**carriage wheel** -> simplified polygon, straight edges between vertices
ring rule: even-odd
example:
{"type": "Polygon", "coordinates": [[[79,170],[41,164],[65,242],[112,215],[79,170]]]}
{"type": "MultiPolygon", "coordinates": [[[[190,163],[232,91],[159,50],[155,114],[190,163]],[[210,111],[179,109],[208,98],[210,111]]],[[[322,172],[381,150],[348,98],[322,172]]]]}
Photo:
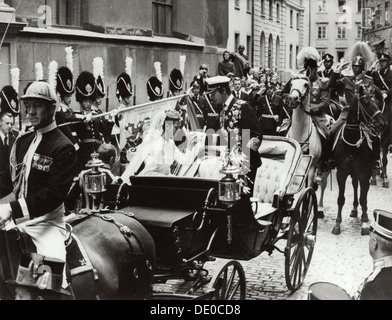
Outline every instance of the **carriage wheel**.
{"type": "Polygon", "coordinates": [[[313,252],[316,239],[317,227],[317,201],[315,191],[311,188],[307,188],[301,195],[298,200],[292,217],[291,218],[290,227],[288,234],[287,245],[285,249],[285,272],[286,284],[290,291],[294,291],[301,287],[309,267],[313,252]]]}
{"type": "Polygon", "coordinates": [[[238,261],[232,260],[225,264],[218,274],[214,276],[211,282],[212,284],[212,288],[215,289],[215,300],[245,300],[246,290],[246,284],[245,273],[242,266],[238,261]]]}

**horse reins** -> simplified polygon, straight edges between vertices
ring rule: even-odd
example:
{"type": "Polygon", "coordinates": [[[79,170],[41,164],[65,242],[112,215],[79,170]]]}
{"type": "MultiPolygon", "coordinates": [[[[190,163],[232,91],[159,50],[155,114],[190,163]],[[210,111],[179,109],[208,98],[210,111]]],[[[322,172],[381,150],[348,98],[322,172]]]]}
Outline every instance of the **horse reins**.
{"type": "MultiPolygon", "coordinates": [[[[364,130],[364,126],[369,126],[371,129],[372,123],[373,123],[376,116],[381,113],[382,115],[382,110],[378,110],[372,115],[370,115],[363,106],[361,102],[360,103],[361,99],[366,97],[368,96],[365,95],[358,97],[358,102],[357,119],[359,123],[357,124],[345,124],[342,133],[342,139],[346,144],[350,146],[359,148],[361,145],[364,139],[363,133],[365,129],[364,130]],[[358,141],[354,144],[347,141],[344,136],[344,130],[346,129],[358,131],[359,131],[360,135],[360,137],[358,141]],[[365,120],[369,120],[369,123],[367,124],[360,122],[360,113],[364,116],[365,120]]],[[[376,135],[370,130],[368,130],[370,135],[371,134],[374,138],[376,135]]],[[[384,101],[384,105],[385,107],[385,103],[384,101]]]]}

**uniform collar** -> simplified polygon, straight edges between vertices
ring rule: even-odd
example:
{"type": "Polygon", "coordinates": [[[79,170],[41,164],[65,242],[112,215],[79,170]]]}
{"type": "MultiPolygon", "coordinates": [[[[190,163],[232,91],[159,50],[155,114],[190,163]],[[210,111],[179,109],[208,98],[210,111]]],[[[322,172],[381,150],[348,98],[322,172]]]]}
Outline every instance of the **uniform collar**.
{"type": "Polygon", "coordinates": [[[392,255],[390,255],[379,259],[375,260],[373,264],[373,268],[376,269],[380,269],[390,267],[392,267],[392,255]]]}
{"type": "Polygon", "coordinates": [[[47,126],[43,128],[37,129],[36,132],[42,134],[48,133],[49,132],[53,130],[57,127],[57,125],[55,121],[52,122],[52,123],[47,126]]]}

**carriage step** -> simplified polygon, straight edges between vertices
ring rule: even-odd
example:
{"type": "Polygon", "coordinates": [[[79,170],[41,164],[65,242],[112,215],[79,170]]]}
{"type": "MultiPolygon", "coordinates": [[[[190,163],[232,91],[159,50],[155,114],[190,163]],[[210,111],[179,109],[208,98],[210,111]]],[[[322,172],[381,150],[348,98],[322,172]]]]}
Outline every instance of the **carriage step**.
{"type": "Polygon", "coordinates": [[[264,226],[268,226],[272,225],[272,222],[264,220],[258,219],[257,218],[257,222],[261,225],[264,226]]]}

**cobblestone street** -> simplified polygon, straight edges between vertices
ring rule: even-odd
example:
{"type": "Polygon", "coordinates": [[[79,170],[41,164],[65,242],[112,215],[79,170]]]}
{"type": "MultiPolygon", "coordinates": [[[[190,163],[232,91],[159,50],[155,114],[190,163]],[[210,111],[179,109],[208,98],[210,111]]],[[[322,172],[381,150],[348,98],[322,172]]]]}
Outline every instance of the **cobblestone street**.
{"type": "MultiPolygon", "coordinates": [[[[325,209],[325,217],[318,220],[317,238],[314,252],[306,278],[301,288],[292,294],[288,289],[285,282],[284,255],[275,250],[271,256],[264,252],[251,261],[240,261],[245,271],[247,286],[247,299],[252,300],[307,300],[309,285],[319,281],[325,281],[337,284],[346,290],[348,294],[353,295],[363,280],[372,271],[372,260],[368,251],[368,236],[361,236],[360,207],[359,211],[359,218],[350,218],[349,216],[352,206],[353,197],[352,195],[351,178],[347,178],[346,203],[343,209],[343,220],[341,226],[341,234],[336,236],[331,233],[337,213],[337,199],[338,189],[336,181],[336,171],[333,171],[331,188],[331,175],[328,179],[328,183],[325,193],[324,205],[325,209]]],[[[371,186],[368,195],[368,209],[369,219],[372,219],[372,214],[375,209],[391,210],[392,206],[391,189],[381,188],[381,180],[377,176],[377,186],[371,186]]],[[[164,285],[155,285],[154,290],[161,292],[179,292],[187,285],[177,280],[170,280],[164,285]]],[[[218,259],[214,262],[207,262],[204,267],[212,274],[218,271],[223,259],[218,259]]],[[[388,168],[389,176],[392,176],[392,158],[389,154],[388,159],[390,164],[388,168]]],[[[278,245],[282,249],[285,244],[283,240],[278,245]]]]}

